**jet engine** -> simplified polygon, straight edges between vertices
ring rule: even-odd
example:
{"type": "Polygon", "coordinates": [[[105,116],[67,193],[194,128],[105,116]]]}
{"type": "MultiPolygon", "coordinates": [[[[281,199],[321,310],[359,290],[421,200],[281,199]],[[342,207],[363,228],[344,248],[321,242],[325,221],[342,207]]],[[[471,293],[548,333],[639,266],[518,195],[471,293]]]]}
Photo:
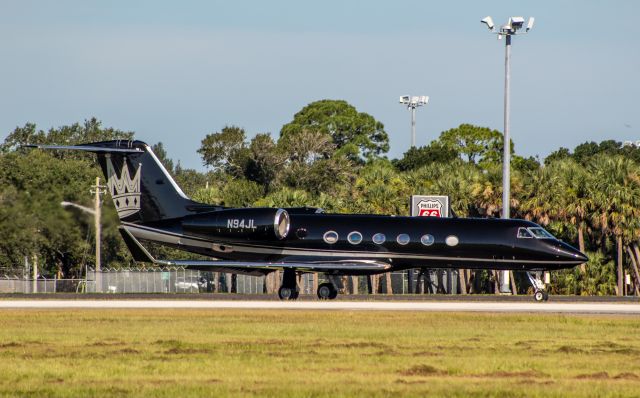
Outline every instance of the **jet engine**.
{"type": "Polygon", "coordinates": [[[284,239],[288,234],[290,226],[290,220],[288,212],[284,209],[270,208],[241,208],[237,209],[225,209],[186,218],[182,221],[182,226],[185,231],[200,235],[234,238],[261,239],[284,239]]]}

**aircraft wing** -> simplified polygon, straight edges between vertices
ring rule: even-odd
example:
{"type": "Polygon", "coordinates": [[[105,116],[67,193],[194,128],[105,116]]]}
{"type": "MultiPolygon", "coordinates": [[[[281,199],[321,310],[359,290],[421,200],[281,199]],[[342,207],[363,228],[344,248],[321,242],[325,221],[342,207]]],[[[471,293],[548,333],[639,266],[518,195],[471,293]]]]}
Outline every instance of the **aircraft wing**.
{"type": "Polygon", "coordinates": [[[218,260],[165,260],[155,259],[125,227],[119,227],[120,232],[132,255],[136,261],[148,262],[164,266],[176,266],[205,271],[240,273],[245,274],[262,276],[271,272],[288,268],[293,268],[302,272],[321,272],[333,274],[373,274],[388,271],[392,268],[389,263],[371,260],[348,260],[326,259],[315,261],[305,261],[299,257],[283,261],[270,262],[262,261],[240,261],[218,260]]]}
{"type": "Polygon", "coordinates": [[[155,264],[167,266],[178,266],[205,271],[216,271],[223,270],[232,272],[263,275],[276,270],[281,270],[287,268],[293,268],[302,272],[322,272],[336,274],[373,274],[387,271],[391,269],[391,265],[385,262],[365,260],[322,261],[296,262],[281,261],[275,262],[253,261],[238,261],[216,260],[207,261],[197,260],[155,260],[155,264]]]}

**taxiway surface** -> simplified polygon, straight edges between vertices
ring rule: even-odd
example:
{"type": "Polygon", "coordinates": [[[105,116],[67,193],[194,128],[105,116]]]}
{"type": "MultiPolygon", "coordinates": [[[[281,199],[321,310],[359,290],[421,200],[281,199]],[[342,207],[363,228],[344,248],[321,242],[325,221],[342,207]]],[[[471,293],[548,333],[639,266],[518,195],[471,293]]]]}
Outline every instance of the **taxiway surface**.
{"type": "Polygon", "coordinates": [[[18,300],[0,300],[0,309],[266,309],[295,310],[352,310],[462,312],[533,313],[609,314],[640,315],[640,303],[558,303],[548,302],[544,303],[526,302],[422,302],[400,301],[389,302],[375,301],[254,301],[224,300],[214,301],[192,300],[18,300]]]}

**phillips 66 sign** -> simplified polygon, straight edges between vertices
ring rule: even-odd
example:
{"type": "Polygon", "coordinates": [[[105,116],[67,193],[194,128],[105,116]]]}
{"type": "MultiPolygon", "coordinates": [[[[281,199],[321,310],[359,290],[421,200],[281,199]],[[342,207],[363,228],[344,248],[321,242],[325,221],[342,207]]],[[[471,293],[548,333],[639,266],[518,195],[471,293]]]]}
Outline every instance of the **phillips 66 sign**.
{"type": "Polygon", "coordinates": [[[411,216],[420,216],[443,217],[449,217],[449,196],[437,196],[411,195],[411,216]]]}

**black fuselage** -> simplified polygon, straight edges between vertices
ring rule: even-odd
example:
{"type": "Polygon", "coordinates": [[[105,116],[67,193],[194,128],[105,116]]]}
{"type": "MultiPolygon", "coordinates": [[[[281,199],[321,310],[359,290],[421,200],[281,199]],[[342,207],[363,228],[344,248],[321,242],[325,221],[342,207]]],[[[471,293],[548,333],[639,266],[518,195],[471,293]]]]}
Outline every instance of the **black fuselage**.
{"type": "Polygon", "coordinates": [[[287,209],[290,215],[289,231],[285,238],[262,236],[255,238],[255,220],[249,219],[227,221],[236,233],[222,232],[220,228],[201,228],[196,231],[186,225],[212,225],[209,221],[217,212],[193,215],[183,219],[169,220],[145,226],[128,224],[127,228],[139,238],[156,241],[195,253],[227,260],[250,261],[289,262],[367,260],[388,263],[393,270],[422,267],[431,268],[452,268],[522,270],[546,270],[572,267],[586,261],[586,257],[574,248],[554,238],[518,238],[518,230],[524,228],[540,228],[537,224],[523,220],[514,220],[466,218],[407,217],[314,213],[287,209]],[[236,227],[241,222],[247,226],[240,228],[236,227]],[[246,237],[242,233],[243,228],[247,230],[246,237]]]}

